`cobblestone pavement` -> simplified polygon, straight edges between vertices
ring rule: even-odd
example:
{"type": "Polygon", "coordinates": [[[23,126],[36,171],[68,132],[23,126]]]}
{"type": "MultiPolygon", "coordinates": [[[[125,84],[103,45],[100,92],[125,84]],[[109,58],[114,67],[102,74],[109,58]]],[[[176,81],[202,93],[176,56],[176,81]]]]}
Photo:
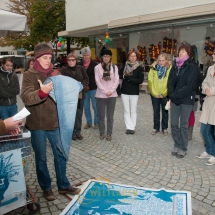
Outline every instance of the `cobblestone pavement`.
{"type": "MultiPolygon", "coordinates": [[[[99,131],[92,128],[82,130],[83,140],[73,141],[69,156],[70,158],[67,169],[67,174],[72,184],[95,177],[102,178],[100,177],[108,178],[111,182],[157,189],[162,188],[176,190],[184,190],[192,192],[192,206],[194,215],[215,215],[215,166],[205,166],[205,160],[196,158],[197,154],[203,152],[204,148],[199,131],[200,124],[198,120],[201,112],[196,113],[196,123],[194,129],[193,140],[189,142],[188,151],[187,155],[182,160],[170,155],[173,147],[173,141],[170,134],[166,137],[160,132],[155,135],[151,135],[153,121],[151,101],[149,95],[141,92],[138,105],[138,115],[135,135],[125,135],[125,126],[123,118],[123,109],[120,96],[117,101],[114,119],[113,141],[99,140],[99,131]]],[[[65,208],[70,201],[65,197],[57,193],[55,174],[53,163],[53,158],[50,147],[48,145],[48,164],[51,175],[53,179],[53,190],[57,200],[48,203],[42,196],[42,191],[37,181],[35,170],[34,154],[28,159],[29,169],[26,179],[26,183],[30,186],[35,193],[38,201],[41,206],[40,214],[46,215],[50,214],[57,215],[65,208]]],[[[28,214],[26,207],[22,207],[7,214],[28,214]]],[[[85,118],[83,115],[83,127],[85,124],[85,118]]]]}

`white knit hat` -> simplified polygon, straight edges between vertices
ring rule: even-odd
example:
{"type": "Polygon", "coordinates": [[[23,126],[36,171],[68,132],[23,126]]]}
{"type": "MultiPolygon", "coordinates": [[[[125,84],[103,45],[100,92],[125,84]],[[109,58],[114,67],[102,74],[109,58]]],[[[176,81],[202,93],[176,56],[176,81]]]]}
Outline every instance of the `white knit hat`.
{"type": "Polygon", "coordinates": [[[81,52],[82,56],[85,54],[87,54],[91,56],[91,51],[89,47],[88,46],[83,48],[82,47],[81,52]]]}

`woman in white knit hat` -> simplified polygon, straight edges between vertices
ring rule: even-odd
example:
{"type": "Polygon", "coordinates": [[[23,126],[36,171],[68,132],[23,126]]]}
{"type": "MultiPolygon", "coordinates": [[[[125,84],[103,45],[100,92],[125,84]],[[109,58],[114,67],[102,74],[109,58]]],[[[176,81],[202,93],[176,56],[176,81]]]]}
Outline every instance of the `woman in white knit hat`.
{"type": "Polygon", "coordinates": [[[85,88],[86,96],[84,102],[84,111],[87,123],[84,127],[84,129],[88,129],[88,128],[92,127],[94,121],[94,125],[93,128],[96,129],[98,128],[98,115],[95,96],[97,87],[95,79],[94,69],[97,64],[96,62],[91,59],[91,51],[89,47],[84,47],[81,51],[83,58],[81,65],[85,67],[86,71],[87,74],[89,79],[89,83],[88,87],[85,88]],[[91,103],[94,113],[94,118],[92,121],[92,116],[90,107],[90,103],[91,103]]]}

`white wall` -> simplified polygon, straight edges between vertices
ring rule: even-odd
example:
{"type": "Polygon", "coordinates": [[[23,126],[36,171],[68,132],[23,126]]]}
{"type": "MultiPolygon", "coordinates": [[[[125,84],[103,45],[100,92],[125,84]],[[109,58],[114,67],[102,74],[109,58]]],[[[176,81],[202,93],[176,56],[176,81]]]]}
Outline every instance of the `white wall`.
{"type": "Polygon", "coordinates": [[[9,10],[6,4],[7,3],[9,3],[8,0],[0,0],[0,9],[9,10]]]}
{"type": "Polygon", "coordinates": [[[149,14],[164,11],[172,10],[187,7],[206,4],[210,3],[214,3],[214,0],[203,0],[205,1],[199,0],[170,0],[172,1],[166,0],[159,1],[145,0],[144,1],[138,0],[78,0],[66,0],[66,31],[71,31],[81,29],[108,24],[112,20],[140,15],[149,14]]]}

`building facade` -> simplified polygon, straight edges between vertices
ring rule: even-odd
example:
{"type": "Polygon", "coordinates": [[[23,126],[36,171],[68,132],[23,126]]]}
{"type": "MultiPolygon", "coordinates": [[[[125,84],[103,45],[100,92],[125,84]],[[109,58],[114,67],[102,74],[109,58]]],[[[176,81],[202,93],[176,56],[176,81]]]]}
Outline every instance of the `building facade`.
{"type": "MultiPolygon", "coordinates": [[[[204,51],[206,38],[210,37],[210,40],[213,42],[215,38],[215,14],[214,12],[215,4],[214,0],[192,0],[188,1],[184,0],[179,1],[175,0],[169,1],[165,0],[161,1],[151,1],[147,0],[143,1],[135,0],[130,1],[118,0],[101,1],[93,0],[89,1],[85,0],[74,0],[72,1],[66,0],[66,28],[64,32],[59,32],[59,36],[69,37],[71,36],[90,37],[94,42],[95,40],[96,55],[98,55],[100,46],[99,43],[105,41],[105,32],[107,28],[113,40],[112,45],[108,47],[127,51],[131,48],[137,48],[138,45],[146,48],[147,58],[150,59],[149,50],[151,44],[155,46],[161,41],[161,50],[163,49],[164,37],[173,41],[175,38],[176,43],[186,42],[196,47],[197,49],[197,58],[200,63],[204,64],[209,58],[208,54],[204,51]]],[[[172,41],[172,49],[174,45],[172,41]]],[[[172,53],[174,56],[174,51],[172,53]]]]}

